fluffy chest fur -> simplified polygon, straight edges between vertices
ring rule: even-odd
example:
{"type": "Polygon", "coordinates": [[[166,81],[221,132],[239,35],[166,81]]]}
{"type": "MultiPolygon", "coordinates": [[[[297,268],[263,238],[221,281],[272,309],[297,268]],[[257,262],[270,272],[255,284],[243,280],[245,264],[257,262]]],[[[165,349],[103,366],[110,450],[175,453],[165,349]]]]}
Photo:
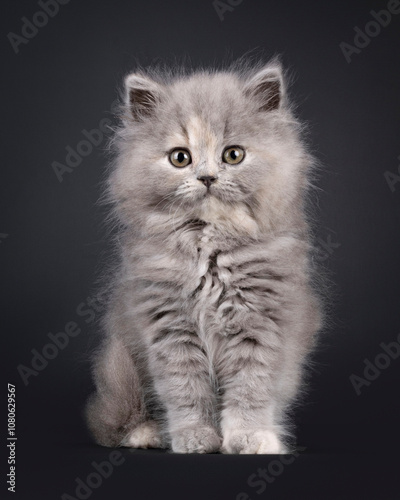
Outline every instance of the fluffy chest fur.
{"type": "Polygon", "coordinates": [[[252,326],[255,332],[270,322],[275,332],[289,318],[282,309],[290,295],[287,291],[294,288],[296,281],[304,281],[307,263],[306,255],[307,245],[298,235],[286,233],[269,238],[257,238],[257,224],[244,207],[229,215],[223,212],[223,218],[215,217],[207,222],[202,219],[188,219],[175,225],[160,237],[154,238],[151,245],[136,244],[129,253],[126,276],[130,283],[133,314],[137,315],[139,303],[147,329],[147,338],[151,341],[153,331],[158,332],[161,323],[171,326],[177,321],[177,332],[189,328],[202,340],[211,354],[211,344],[217,345],[221,336],[237,335],[252,326]],[[236,217],[241,217],[242,224],[237,225],[236,217]]]}

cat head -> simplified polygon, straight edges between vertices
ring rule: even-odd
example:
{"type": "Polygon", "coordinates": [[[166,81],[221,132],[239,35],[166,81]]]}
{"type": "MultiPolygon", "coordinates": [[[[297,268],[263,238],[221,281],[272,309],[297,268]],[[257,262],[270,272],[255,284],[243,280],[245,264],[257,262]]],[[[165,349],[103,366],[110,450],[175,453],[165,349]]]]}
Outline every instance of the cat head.
{"type": "Polygon", "coordinates": [[[307,159],[298,136],[299,127],[289,110],[283,73],[279,63],[274,62],[256,69],[217,71],[198,71],[191,74],[173,76],[158,72],[139,72],[128,75],[125,79],[123,125],[117,134],[118,156],[110,182],[110,191],[121,216],[126,223],[144,218],[147,213],[155,212],[207,219],[217,218],[239,206],[246,207],[259,224],[269,226],[278,213],[287,219],[285,212],[299,200],[307,159]]]}

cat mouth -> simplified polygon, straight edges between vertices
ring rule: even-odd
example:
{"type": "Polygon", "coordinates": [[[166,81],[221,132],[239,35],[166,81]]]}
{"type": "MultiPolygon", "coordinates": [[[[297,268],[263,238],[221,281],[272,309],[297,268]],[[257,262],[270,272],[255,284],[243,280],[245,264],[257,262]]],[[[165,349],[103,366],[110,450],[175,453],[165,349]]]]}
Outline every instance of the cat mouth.
{"type": "Polygon", "coordinates": [[[215,190],[211,190],[209,187],[204,193],[203,196],[203,200],[205,200],[209,199],[213,197],[214,198],[218,198],[218,196],[215,190]]]}

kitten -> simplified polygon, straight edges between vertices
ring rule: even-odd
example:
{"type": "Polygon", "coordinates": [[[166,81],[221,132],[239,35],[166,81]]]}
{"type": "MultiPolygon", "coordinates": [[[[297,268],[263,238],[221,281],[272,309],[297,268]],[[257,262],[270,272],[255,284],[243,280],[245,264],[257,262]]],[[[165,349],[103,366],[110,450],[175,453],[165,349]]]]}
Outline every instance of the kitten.
{"type": "Polygon", "coordinates": [[[183,74],[147,70],[126,77],[122,124],[115,137],[117,156],[108,180],[108,192],[119,227],[119,266],[114,275],[104,321],[105,339],[94,360],[95,393],[89,399],[86,412],[89,427],[99,445],[140,448],[169,447],[180,453],[207,453],[212,452],[262,454],[287,452],[287,410],[299,391],[304,366],[322,322],[321,301],[312,286],[310,231],[305,213],[305,199],[314,162],[302,144],[299,125],[289,108],[282,69],[276,60],[264,66],[234,67],[224,71],[204,70],[183,74]]]}

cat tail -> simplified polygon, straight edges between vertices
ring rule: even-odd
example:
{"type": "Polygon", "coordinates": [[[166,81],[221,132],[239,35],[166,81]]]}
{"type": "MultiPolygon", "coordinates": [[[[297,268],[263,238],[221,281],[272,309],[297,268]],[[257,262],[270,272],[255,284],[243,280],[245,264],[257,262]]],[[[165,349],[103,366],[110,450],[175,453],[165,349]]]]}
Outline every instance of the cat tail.
{"type": "Polygon", "coordinates": [[[96,442],[101,445],[112,447],[123,445],[123,441],[130,432],[146,420],[146,408],[142,392],[138,369],[130,352],[121,339],[113,337],[106,340],[103,346],[99,349],[94,358],[93,371],[96,390],[89,398],[85,410],[85,415],[88,427],[96,442]]]}

